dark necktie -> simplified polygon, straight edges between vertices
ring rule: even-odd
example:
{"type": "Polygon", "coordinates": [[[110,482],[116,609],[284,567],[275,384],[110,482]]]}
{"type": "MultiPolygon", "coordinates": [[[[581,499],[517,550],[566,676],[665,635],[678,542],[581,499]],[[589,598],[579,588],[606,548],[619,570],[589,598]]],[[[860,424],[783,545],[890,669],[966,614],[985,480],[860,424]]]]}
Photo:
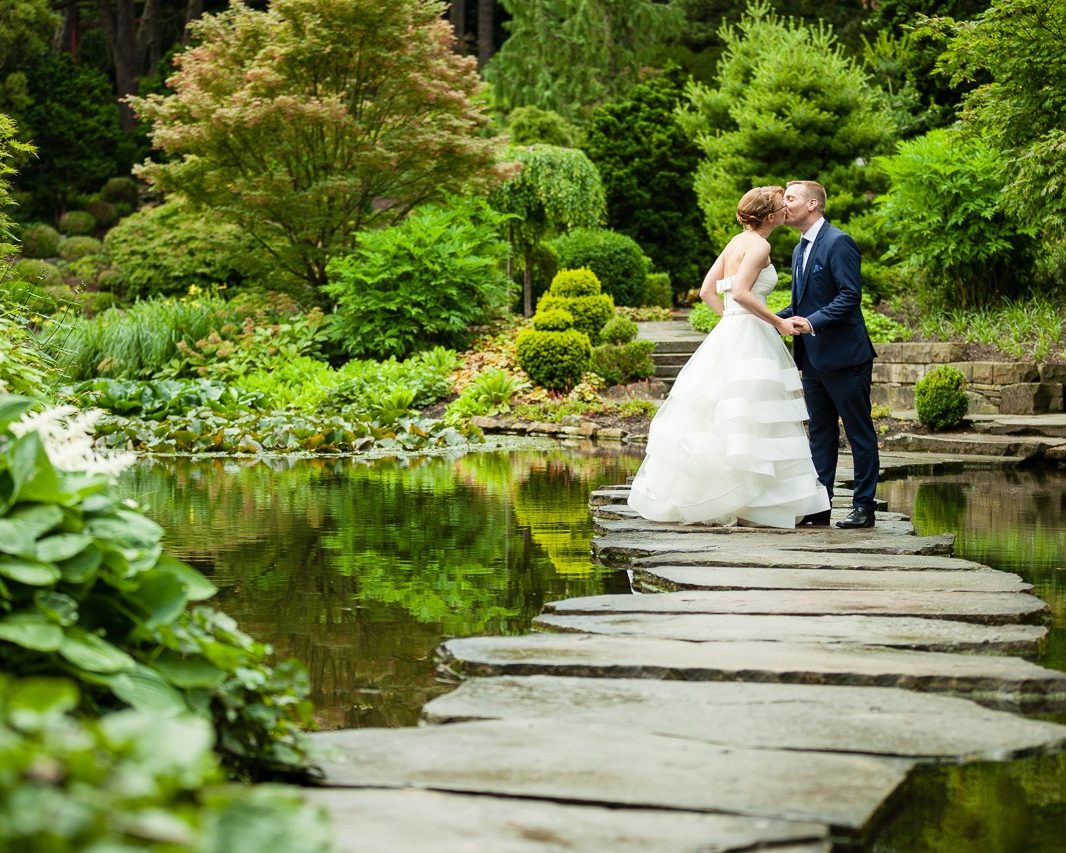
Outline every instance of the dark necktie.
{"type": "Polygon", "coordinates": [[[809,245],[811,241],[805,237],[801,237],[800,246],[800,274],[802,275],[805,271],[807,251],[809,245]]]}

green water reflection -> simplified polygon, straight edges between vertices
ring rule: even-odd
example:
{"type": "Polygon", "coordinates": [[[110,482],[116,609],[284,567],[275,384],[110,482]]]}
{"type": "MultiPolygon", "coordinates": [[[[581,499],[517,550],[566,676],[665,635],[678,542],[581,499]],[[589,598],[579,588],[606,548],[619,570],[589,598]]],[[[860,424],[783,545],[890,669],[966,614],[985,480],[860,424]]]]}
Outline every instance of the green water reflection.
{"type": "MultiPolygon", "coordinates": [[[[918,534],[956,533],[955,555],[1018,573],[1034,586],[1034,593],[1048,602],[1052,613],[1051,633],[1038,663],[1066,671],[1066,472],[1059,470],[976,471],[882,483],[879,492],[892,510],[911,514],[918,534]]],[[[895,814],[871,847],[879,853],[1023,853],[1066,850],[1066,756],[1035,757],[1015,762],[924,769],[915,774],[902,792],[895,814]]]]}
{"type": "Polygon", "coordinates": [[[203,570],[221,588],[215,604],[237,619],[244,630],[272,644],[280,655],[303,659],[311,673],[315,702],[323,727],[413,726],[424,703],[445,689],[434,680],[433,651],[443,639],[456,636],[525,633],[546,600],[629,590],[625,577],[593,566],[588,555],[592,529],[587,504],[590,488],[624,481],[638,466],[640,458],[625,450],[581,449],[547,445],[520,451],[471,453],[460,457],[364,462],[347,458],[255,461],[171,459],[143,463],[124,474],[119,487],[139,501],[167,531],[167,549],[203,570]]]}

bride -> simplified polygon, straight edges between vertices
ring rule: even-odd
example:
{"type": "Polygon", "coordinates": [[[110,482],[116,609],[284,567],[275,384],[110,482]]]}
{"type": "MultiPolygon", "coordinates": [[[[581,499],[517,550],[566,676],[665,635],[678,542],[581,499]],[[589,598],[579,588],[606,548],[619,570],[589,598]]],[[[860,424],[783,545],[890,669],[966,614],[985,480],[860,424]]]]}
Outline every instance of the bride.
{"type": "Polygon", "coordinates": [[[705,277],[699,297],[723,317],[680,372],[670,394],[650,425],[645,458],[633,482],[628,504],[647,520],[792,528],[806,515],[827,511],[831,505],[825,488],[818,482],[803,424],[807,417],[798,370],[780,336],[793,334],[793,326],[767,309],[766,300],[778,279],[770,258],[769,234],[785,221],[784,188],[773,186],[750,189],[739,201],[736,215],[744,230],[732,238],[705,277]]]}

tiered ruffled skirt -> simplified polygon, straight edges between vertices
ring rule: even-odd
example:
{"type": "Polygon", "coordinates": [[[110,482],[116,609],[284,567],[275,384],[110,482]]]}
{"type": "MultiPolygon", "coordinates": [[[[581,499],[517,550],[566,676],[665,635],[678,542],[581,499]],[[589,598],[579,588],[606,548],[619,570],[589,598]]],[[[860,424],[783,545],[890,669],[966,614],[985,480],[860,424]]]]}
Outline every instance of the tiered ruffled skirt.
{"type": "Polygon", "coordinates": [[[792,528],[803,515],[830,509],[826,490],[817,480],[803,423],[807,418],[799,373],[782,340],[770,325],[752,314],[727,314],[682,369],[671,392],[651,424],[645,458],[633,482],[628,504],[645,518],[657,521],[726,525],[739,524],[792,528]]]}

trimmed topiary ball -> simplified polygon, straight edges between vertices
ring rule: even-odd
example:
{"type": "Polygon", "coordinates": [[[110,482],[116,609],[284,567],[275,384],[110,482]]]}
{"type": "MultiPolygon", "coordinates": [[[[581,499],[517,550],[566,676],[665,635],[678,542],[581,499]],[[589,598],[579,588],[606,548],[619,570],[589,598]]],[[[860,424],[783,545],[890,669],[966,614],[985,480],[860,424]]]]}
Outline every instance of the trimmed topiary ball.
{"type": "Polygon", "coordinates": [[[86,206],[87,211],[93,216],[98,227],[107,228],[114,224],[119,218],[117,209],[114,204],[101,200],[96,200],[88,203],[86,206]]]}
{"type": "Polygon", "coordinates": [[[606,344],[613,344],[618,345],[627,343],[635,339],[638,333],[637,324],[629,318],[621,315],[614,315],[603,327],[600,333],[601,340],[606,344]]]}
{"type": "Polygon", "coordinates": [[[919,422],[935,430],[945,430],[959,425],[964,419],[968,410],[968,399],[964,390],[964,376],[958,369],[947,365],[940,365],[925,375],[915,386],[915,401],[916,411],[919,422]]]}
{"type": "Polygon", "coordinates": [[[657,306],[665,308],[671,308],[673,303],[673,293],[670,276],[667,272],[648,273],[645,279],[641,304],[645,306],[657,306]]]}
{"type": "Polygon", "coordinates": [[[538,312],[532,319],[534,329],[541,331],[563,331],[574,327],[574,317],[568,310],[556,308],[538,312]]]}
{"type": "Polygon", "coordinates": [[[81,210],[64,212],[59,221],[59,229],[61,233],[69,235],[86,235],[91,233],[96,226],[96,220],[90,212],[81,210]]]}
{"type": "Polygon", "coordinates": [[[116,177],[108,180],[101,190],[100,195],[103,200],[115,204],[123,204],[133,206],[138,204],[139,196],[138,187],[136,181],[129,177],[116,177]]]}
{"type": "Polygon", "coordinates": [[[58,248],[61,237],[58,231],[50,225],[42,223],[35,223],[23,229],[21,235],[21,252],[25,258],[41,258],[56,257],[58,253],[58,248]]]}
{"type": "Polygon", "coordinates": [[[586,267],[575,269],[565,269],[558,272],[551,281],[550,292],[553,296],[567,297],[580,297],[600,294],[602,290],[601,283],[594,273],[586,267]]]}
{"type": "Polygon", "coordinates": [[[100,240],[86,236],[67,237],[61,241],[58,248],[60,257],[68,261],[74,261],[87,256],[103,254],[103,244],[100,240]]]}
{"type": "Polygon", "coordinates": [[[525,329],[516,337],[516,353],[519,364],[534,384],[552,390],[566,390],[579,383],[590,362],[592,349],[587,335],[575,329],[559,331],[540,331],[536,329],[525,329]]]}
{"type": "Polygon", "coordinates": [[[538,312],[560,309],[570,312],[574,319],[573,327],[589,336],[591,345],[600,343],[600,331],[615,313],[614,300],[608,295],[600,293],[600,284],[595,275],[587,269],[561,270],[555,277],[549,290],[538,302],[538,312]]]}

